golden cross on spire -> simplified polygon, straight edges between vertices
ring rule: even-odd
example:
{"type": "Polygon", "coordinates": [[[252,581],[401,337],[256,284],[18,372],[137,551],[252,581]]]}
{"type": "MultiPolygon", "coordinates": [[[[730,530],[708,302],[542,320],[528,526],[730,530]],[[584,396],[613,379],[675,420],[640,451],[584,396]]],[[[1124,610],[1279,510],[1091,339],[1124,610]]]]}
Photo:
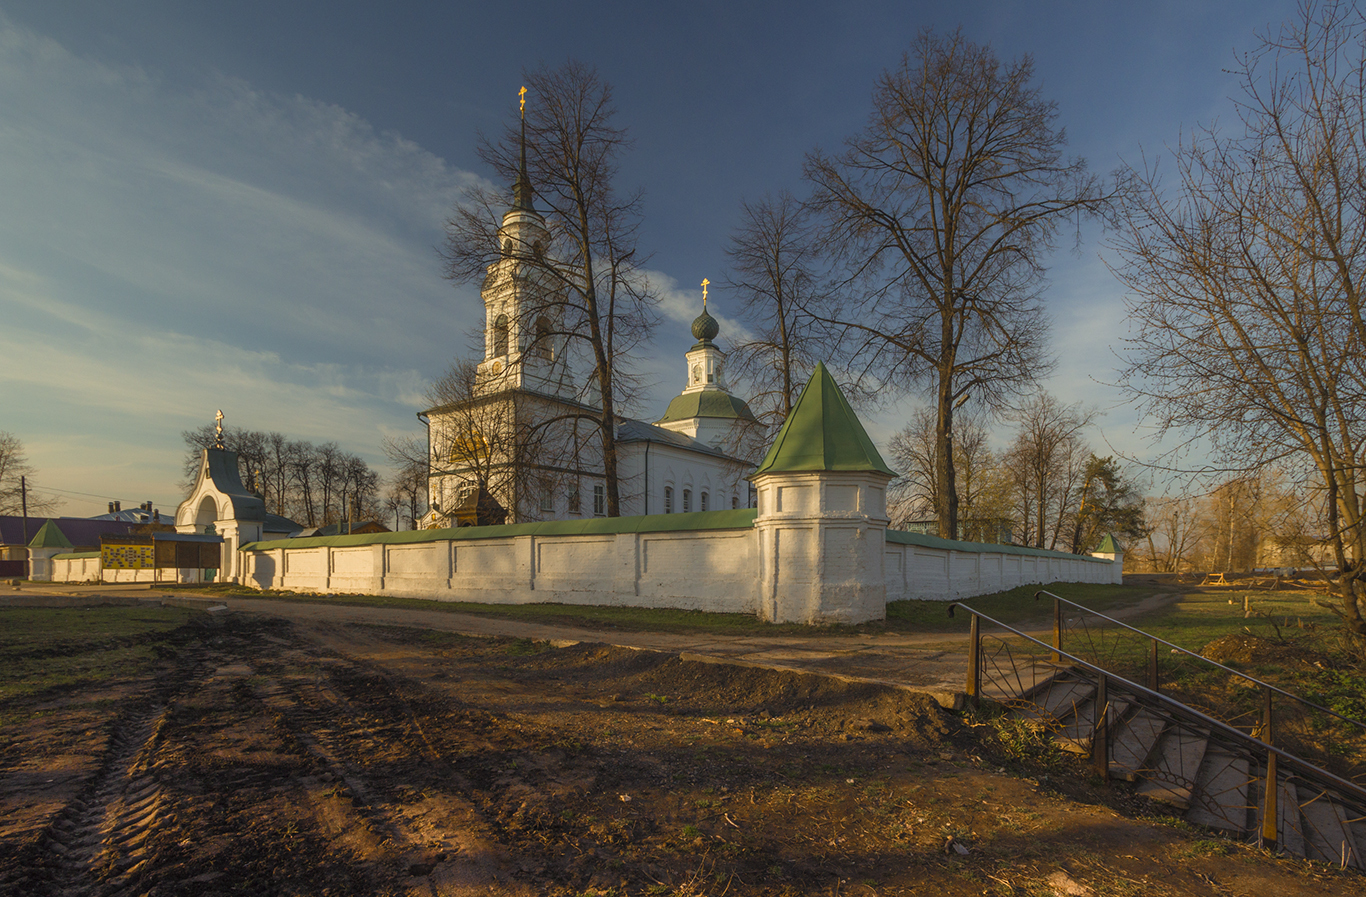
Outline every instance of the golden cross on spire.
{"type": "Polygon", "coordinates": [[[703,292],[704,307],[704,311],[706,310],[707,300],[707,288],[710,282],[708,279],[704,278],[701,284],[703,292]]]}
{"type": "Polygon", "coordinates": [[[221,421],[225,418],[220,408],[216,413],[215,418],[215,423],[216,437],[215,448],[220,449],[224,449],[223,438],[223,429],[221,421]]]}
{"type": "Polygon", "coordinates": [[[519,89],[520,112],[524,118],[525,104],[525,95],[527,92],[527,88],[523,86],[519,89]]]}

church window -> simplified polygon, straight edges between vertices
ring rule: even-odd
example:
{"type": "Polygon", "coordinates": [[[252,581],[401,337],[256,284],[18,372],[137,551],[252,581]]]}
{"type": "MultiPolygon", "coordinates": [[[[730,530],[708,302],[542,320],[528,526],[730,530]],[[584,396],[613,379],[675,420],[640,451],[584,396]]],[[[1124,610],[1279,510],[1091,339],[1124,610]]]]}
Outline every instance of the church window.
{"type": "Polygon", "coordinates": [[[685,513],[691,512],[692,496],[692,491],[689,489],[684,489],[682,496],[682,511],[685,513]]]}
{"type": "Polygon", "coordinates": [[[509,323],[507,315],[499,315],[494,323],[493,332],[493,355],[498,356],[504,356],[508,354],[509,344],[509,323]]]}
{"type": "Polygon", "coordinates": [[[709,493],[705,491],[700,493],[700,510],[705,512],[709,510],[709,493]]]}
{"type": "Polygon", "coordinates": [[[551,340],[551,327],[548,319],[543,316],[537,319],[535,327],[535,346],[534,353],[539,357],[548,361],[553,360],[553,348],[551,340]]]}
{"type": "Polygon", "coordinates": [[[738,509],[738,496],[732,496],[731,506],[731,510],[738,509]]]}
{"type": "Polygon", "coordinates": [[[713,384],[716,380],[716,375],[713,363],[708,361],[708,382],[713,384]]]}
{"type": "Polygon", "coordinates": [[[568,508],[570,513],[577,514],[581,513],[581,504],[579,486],[576,484],[571,486],[568,496],[568,508]]]}
{"type": "Polygon", "coordinates": [[[601,485],[594,485],[594,515],[599,517],[606,516],[605,486],[601,485]]]}
{"type": "Polygon", "coordinates": [[[539,503],[539,508],[542,513],[552,513],[554,509],[553,493],[548,485],[543,488],[539,503]]]}
{"type": "Polygon", "coordinates": [[[505,238],[503,242],[503,255],[506,257],[511,257],[513,253],[513,243],[511,238],[505,238]]]}
{"type": "Polygon", "coordinates": [[[700,365],[694,365],[692,369],[692,382],[695,384],[701,382],[702,370],[700,365]]]}
{"type": "Polygon", "coordinates": [[[664,489],[664,513],[669,514],[673,513],[674,491],[672,486],[666,486],[664,489]]]}

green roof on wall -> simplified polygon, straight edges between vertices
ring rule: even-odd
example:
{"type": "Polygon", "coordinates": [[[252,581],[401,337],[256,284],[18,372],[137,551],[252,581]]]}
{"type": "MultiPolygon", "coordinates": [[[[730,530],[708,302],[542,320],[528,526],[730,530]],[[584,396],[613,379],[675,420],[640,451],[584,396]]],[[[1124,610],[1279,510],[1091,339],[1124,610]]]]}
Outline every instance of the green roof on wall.
{"type": "Polygon", "coordinates": [[[818,362],[812,375],[755,474],[795,471],[874,471],[897,476],[886,464],[843,394],[823,363],[818,362]]]}
{"type": "Polygon", "coordinates": [[[40,549],[51,548],[72,548],[73,544],[71,542],[52,519],[48,519],[38,531],[27,547],[40,549]]]}

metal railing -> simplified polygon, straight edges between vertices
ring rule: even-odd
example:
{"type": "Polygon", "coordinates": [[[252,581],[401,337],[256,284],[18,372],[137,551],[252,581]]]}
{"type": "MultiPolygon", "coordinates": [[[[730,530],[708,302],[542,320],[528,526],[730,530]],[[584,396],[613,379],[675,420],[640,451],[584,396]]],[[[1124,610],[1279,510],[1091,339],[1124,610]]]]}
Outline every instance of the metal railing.
{"type": "MultiPolygon", "coordinates": [[[[1366,724],[1240,670],[1233,668],[1046,590],[1039,590],[1034,597],[1048,596],[1053,599],[1053,646],[1055,659],[1065,642],[1082,642],[1071,650],[1098,666],[1107,666],[1105,659],[1112,661],[1108,667],[1110,673],[1122,672],[1113,661],[1126,655],[1117,648],[1118,638],[1106,643],[1106,632],[1093,630],[1087,623],[1092,618],[1103,621],[1108,629],[1121,631],[1141,642],[1146,640],[1146,687],[1155,692],[1163,691],[1162,662],[1164,649],[1170,672],[1174,656],[1198,678],[1202,671],[1220,673],[1218,680],[1227,692],[1230,678],[1248,690],[1243,694],[1259,693],[1261,700],[1256,705],[1237,714],[1225,703],[1216,705],[1197,689],[1186,689],[1178,697],[1187,705],[1197,705],[1201,711],[1270,744],[1276,744],[1277,732],[1307,734],[1318,714],[1319,729],[1326,718],[1344,726],[1353,736],[1366,737],[1366,724]],[[1080,613],[1077,619],[1069,621],[1063,612],[1064,606],[1080,613]],[[1075,633],[1077,637],[1069,640],[1064,637],[1075,633]]],[[[1292,739],[1293,746],[1302,753],[1315,753],[1304,739],[1292,739]]]]}
{"type": "MultiPolygon", "coordinates": [[[[966,687],[969,702],[976,706],[987,700],[1018,708],[1030,703],[1028,696],[1064,672],[1094,686],[1091,732],[1075,734],[1088,736],[1091,768],[1103,780],[1109,780],[1116,721],[1139,706],[1173,725],[1245,757],[1259,768],[1247,767],[1247,781],[1256,785],[1262,796],[1256,805],[1243,808],[1255,814],[1257,841],[1274,846],[1283,812],[1277,807],[1286,781],[1292,779],[1353,808],[1357,821],[1366,818],[1366,789],[1274,744],[1270,726],[1262,725],[1253,734],[1190,706],[1150,686],[1130,680],[1063,648],[1060,626],[1055,624],[1053,645],[1037,639],[958,601],[947,606],[950,617],[958,607],[970,613],[969,658],[966,687]],[[1005,636],[983,634],[982,620],[1000,629],[1005,636]],[[995,652],[984,650],[986,639],[994,639],[995,652]]],[[[1185,770],[1178,777],[1193,785],[1197,770],[1185,770]]],[[[1272,693],[1297,697],[1268,683],[1262,683],[1272,693]]],[[[1185,651],[1140,630],[1133,630],[1160,643],[1185,651]]],[[[1217,665],[1232,674],[1252,679],[1241,672],[1217,665]]]]}

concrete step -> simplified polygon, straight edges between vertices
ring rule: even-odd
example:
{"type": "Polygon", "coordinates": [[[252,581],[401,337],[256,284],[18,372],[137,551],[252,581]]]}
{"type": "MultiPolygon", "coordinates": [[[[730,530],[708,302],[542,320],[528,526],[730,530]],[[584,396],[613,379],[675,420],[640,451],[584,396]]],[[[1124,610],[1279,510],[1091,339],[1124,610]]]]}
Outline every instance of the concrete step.
{"type": "Polygon", "coordinates": [[[1136,790],[1146,797],[1171,804],[1183,810],[1188,809],[1197,783],[1201,763],[1208,745],[1208,739],[1204,732],[1191,727],[1172,724],[1167,728],[1157,746],[1145,780],[1136,790]]]}
{"type": "Polygon", "coordinates": [[[1147,708],[1139,708],[1120,723],[1119,728],[1112,740],[1110,769],[1111,775],[1129,781],[1137,780],[1145,768],[1149,758],[1166,728],[1165,720],[1147,708]]]}
{"type": "Polygon", "coordinates": [[[1309,858],[1337,865],[1345,860],[1347,865],[1362,867],[1360,851],[1345,815],[1329,794],[1318,790],[1301,787],[1298,792],[1304,800],[1299,809],[1304,822],[1305,855],[1309,858]]]}
{"type": "Polygon", "coordinates": [[[1032,698],[1032,705],[1017,710],[1017,715],[1027,719],[1036,719],[1052,727],[1074,715],[1080,706],[1087,704],[1095,693],[1095,688],[1092,684],[1072,678],[1054,677],[1045,687],[1036,691],[1032,698]]]}
{"type": "Polygon", "coordinates": [[[1250,763],[1246,757],[1217,746],[1211,746],[1204,754],[1196,788],[1186,818],[1190,822],[1243,835],[1252,829],[1254,815],[1250,797],[1250,763]]]}

